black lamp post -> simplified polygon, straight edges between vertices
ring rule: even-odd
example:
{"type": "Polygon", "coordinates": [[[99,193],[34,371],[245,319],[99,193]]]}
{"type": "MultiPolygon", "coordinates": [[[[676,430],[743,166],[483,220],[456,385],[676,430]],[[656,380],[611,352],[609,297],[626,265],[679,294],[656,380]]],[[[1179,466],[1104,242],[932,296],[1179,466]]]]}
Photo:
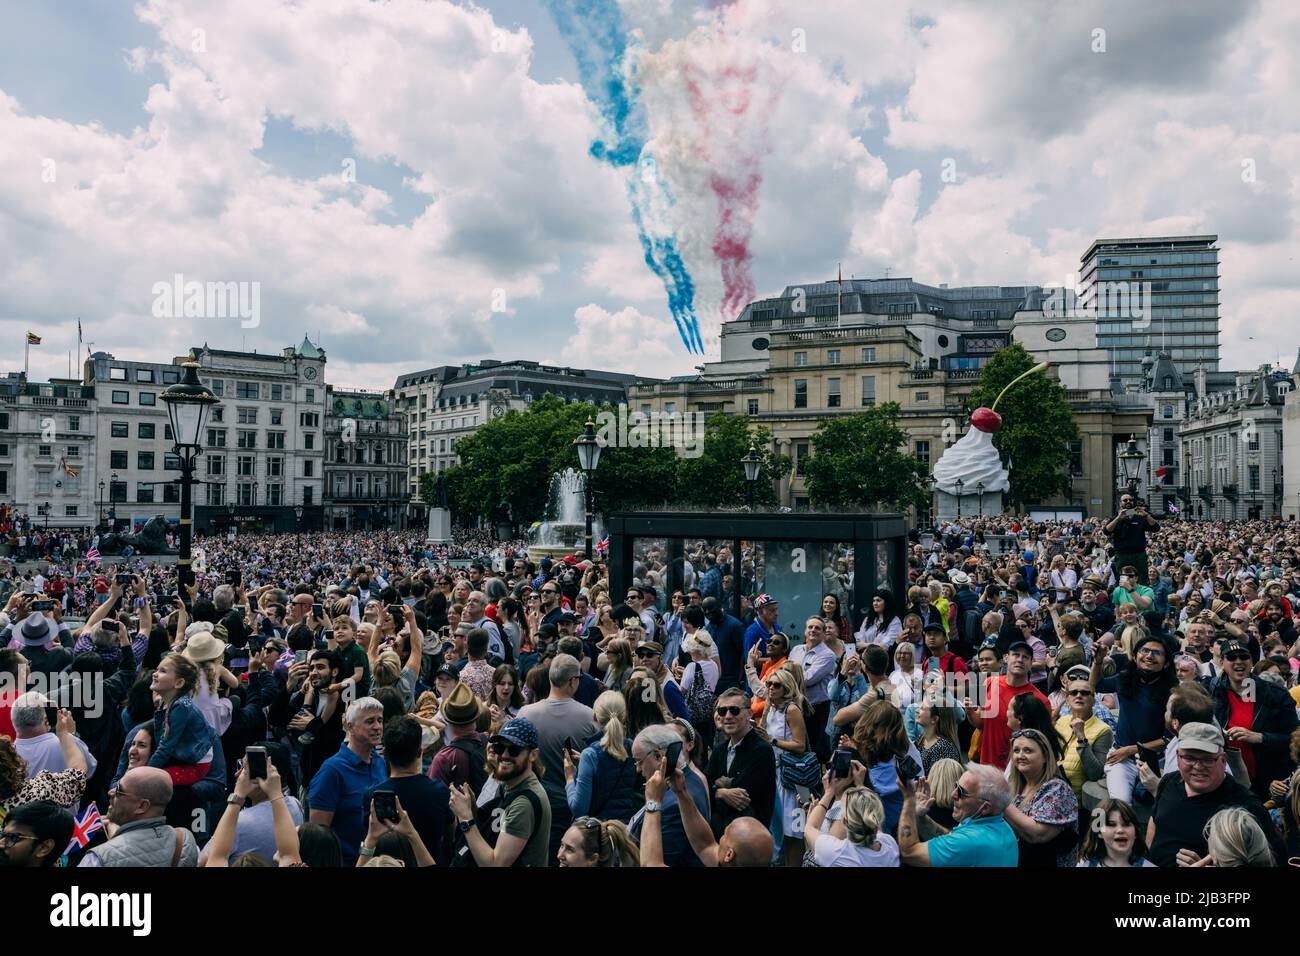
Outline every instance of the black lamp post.
{"type": "Polygon", "coordinates": [[[1136,501],[1138,489],[1138,479],[1145,456],[1138,447],[1135,436],[1131,436],[1119,456],[1122,474],[1127,486],[1127,491],[1136,501]]]}
{"type": "Polygon", "coordinates": [[[97,527],[102,527],[103,523],[103,513],[104,495],[106,484],[101,479],[98,483],[99,496],[98,503],[97,527]]]}
{"type": "Polygon", "coordinates": [[[755,488],[759,477],[762,460],[758,453],[755,442],[751,439],[748,452],[741,460],[743,466],[746,483],[747,507],[751,513],[754,509],[755,488]]]}
{"type": "Polygon", "coordinates": [[[114,488],[118,482],[118,475],[114,471],[110,476],[108,510],[107,517],[110,525],[109,530],[116,531],[116,514],[115,503],[113,498],[114,488]]]}
{"type": "Polygon", "coordinates": [[[301,503],[294,506],[294,512],[296,520],[297,530],[297,540],[300,553],[301,553],[301,522],[304,511],[303,505],[301,503]]]}
{"type": "Polygon", "coordinates": [[[930,495],[929,506],[929,510],[927,516],[927,525],[933,528],[935,525],[935,516],[936,506],[935,499],[938,489],[938,481],[932,474],[927,477],[927,489],[930,495]]]}
{"type": "Polygon", "coordinates": [[[958,478],[955,483],[957,491],[957,518],[960,522],[961,516],[962,493],[965,483],[963,479],[958,478]]]}
{"type": "Polygon", "coordinates": [[[182,594],[194,578],[191,568],[192,523],[192,491],[196,458],[202,451],[203,428],[209,407],[219,402],[218,397],[199,381],[197,374],[198,363],[186,361],[181,381],[168,387],[160,396],[167,409],[175,443],[174,449],[181,462],[181,479],[180,552],[178,558],[178,578],[182,594]]]}
{"type": "Polygon", "coordinates": [[[977,483],[976,491],[979,497],[979,513],[980,517],[983,517],[983,496],[985,489],[985,484],[981,481],[977,483]]]}
{"type": "Polygon", "coordinates": [[[577,450],[580,466],[584,473],[585,521],[585,556],[589,561],[592,557],[593,547],[592,478],[598,464],[602,448],[596,436],[594,421],[589,419],[585,424],[584,431],[573,443],[577,450]]]}

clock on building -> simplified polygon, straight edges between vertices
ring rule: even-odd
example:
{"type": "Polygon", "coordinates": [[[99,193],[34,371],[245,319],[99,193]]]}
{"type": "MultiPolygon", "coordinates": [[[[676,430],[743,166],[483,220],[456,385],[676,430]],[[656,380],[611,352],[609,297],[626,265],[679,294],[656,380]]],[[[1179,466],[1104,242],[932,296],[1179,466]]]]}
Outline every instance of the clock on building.
{"type": "Polygon", "coordinates": [[[505,406],[500,404],[494,404],[490,406],[490,414],[492,418],[497,418],[502,416],[506,410],[505,406]]]}
{"type": "Polygon", "coordinates": [[[1046,339],[1053,342],[1059,342],[1064,340],[1067,336],[1066,330],[1061,328],[1051,328],[1045,332],[1046,339]]]}
{"type": "Polygon", "coordinates": [[[317,375],[317,369],[313,366],[308,366],[304,371],[304,376],[307,380],[311,381],[315,379],[317,375]]]}

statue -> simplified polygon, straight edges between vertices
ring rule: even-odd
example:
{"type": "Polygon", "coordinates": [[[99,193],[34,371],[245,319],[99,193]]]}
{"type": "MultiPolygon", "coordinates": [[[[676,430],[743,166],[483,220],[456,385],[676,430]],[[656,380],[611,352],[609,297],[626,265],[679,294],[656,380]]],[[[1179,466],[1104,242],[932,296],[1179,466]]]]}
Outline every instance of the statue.
{"type": "Polygon", "coordinates": [[[167,545],[167,524],[162,515],[155,515],[146,522],[138,534],[129,534],[109,533],[100,537],[99,552],[104,556],[121,555],[129,546],[134,554],[147,555],[163,555],[178,554],[177,549],[167,545]]]}

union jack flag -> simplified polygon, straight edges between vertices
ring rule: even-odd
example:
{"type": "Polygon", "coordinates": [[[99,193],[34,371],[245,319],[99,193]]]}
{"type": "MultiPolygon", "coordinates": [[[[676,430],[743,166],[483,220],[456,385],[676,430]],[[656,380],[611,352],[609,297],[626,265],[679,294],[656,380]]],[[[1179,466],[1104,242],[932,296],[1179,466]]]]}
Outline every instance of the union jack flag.
{"type": "Polygon", "coordinates": [[[85,559],[90,562],[97,562],[101,560],[101,556],[99,550],[96,548],[92,548],[85,554],[85,559]]]}
{"type": "Polygon", "coordinates": [[[609,543],[609,535],[607,534],[602,537],[596,546],[596,551],[603,551],[607,550],[609,543]]]}
{"type": "Polygon", "coordinates": [[[95,803],[91,802],[80,817],[76,819],[72,838],[65,852],[66,855],[77,849],[83,849],[89,845],[91,837],[94,833],[103,829],[104,823],[95,803]]]}

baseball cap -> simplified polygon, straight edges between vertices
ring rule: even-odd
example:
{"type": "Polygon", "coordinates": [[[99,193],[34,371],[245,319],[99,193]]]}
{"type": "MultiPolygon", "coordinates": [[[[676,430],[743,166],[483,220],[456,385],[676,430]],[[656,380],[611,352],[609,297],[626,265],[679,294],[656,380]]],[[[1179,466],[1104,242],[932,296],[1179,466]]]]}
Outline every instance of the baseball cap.
{"type": "Polygon", "coordinates": [[[947,633],[941,624],[932,621],[932,622],[925,624],[923,628],[923,633],[928,633],[933,632],[946,634],[947,633]]]}
{"type": "Polygon", "coordinates": [[[1007,648],[1006,653],[1009,653],[1016,650],[1023,650],[1032,654],[1032,648],[1026,641],[1020,640],[1016,640],[1011,642],[1007,648]]]}
{"type": "Polygon", "coordinates": [[[489,741],[503,740],[516,746],[528,749],[539,747],[539,739],[537,731],[533,723],[526,718],[516,717],[507,722],[489,741]]]}
{"type": "Polygon", "coordinates": [[[1180,751],[1192,751],[1216,755],[1224,751],[1224,737],[1221,731],[1215,726],[1211,724],[1198,722],[1192,722],[1181,725],[1178,735],[1178,747],[1180,751]]]}
{"type": "Polygon", "coordinates": [[[444,664],[439,667],[435,673],[435,679],[438,677],[449,677],[459,682],[459,676],[453,666],[444,664]]]}
{"type": "Polygon", "coordinates": [[[1249,654],[1249,648],[1242,642],[1235,639],[1223,641],[1220,645],[1220,654],[1225,657],[1229,654],[1243,652],[1249,654]]]}

